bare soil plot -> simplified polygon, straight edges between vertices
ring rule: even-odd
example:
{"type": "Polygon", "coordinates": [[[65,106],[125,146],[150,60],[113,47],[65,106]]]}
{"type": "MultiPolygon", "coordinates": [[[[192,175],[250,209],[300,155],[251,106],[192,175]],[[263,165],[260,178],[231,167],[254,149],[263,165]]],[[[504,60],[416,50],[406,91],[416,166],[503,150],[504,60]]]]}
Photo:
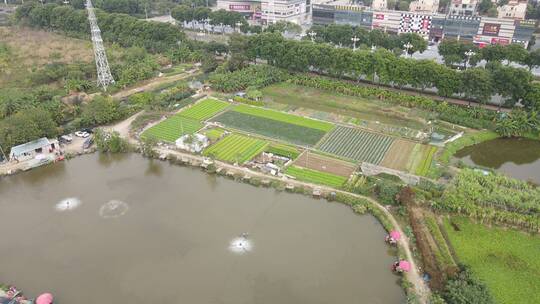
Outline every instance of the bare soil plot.
{"type": "Polygon", "coordinates": [[[306,151],[294,162],[294,165],[319,171],[341,176],[348,177],[354,172],[356,168],[355,164],[336,159],[313,153],[306,151]]]}
{"type": "Polygon", "coordinates": [[[407,171],[407,166],[411,157],[414,148],[416,143],[406,140],[398,139],[393,142],[381,163],[381,166],[398,170],[403,171],[407,171]]]}

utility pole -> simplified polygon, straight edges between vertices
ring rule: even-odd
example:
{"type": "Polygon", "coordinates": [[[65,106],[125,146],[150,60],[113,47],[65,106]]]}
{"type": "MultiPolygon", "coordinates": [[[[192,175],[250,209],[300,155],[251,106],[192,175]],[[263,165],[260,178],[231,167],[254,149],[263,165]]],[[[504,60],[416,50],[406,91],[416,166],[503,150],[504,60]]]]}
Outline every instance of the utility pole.
{"type": "Polygon", "coordinates": [[[1,163],[8,160],[0,144],[0,153],[1,151],[3,158],[1,162],[0,160],[0,164],[1,163]]]}
{"type": "Polygon", "coordinates": [[[98,25],[93,6],[91,0],[87,0],[86,4],[86,8],[88,13],[88,19],[90,24],[91,34],[91,39],[93,43],[93,46],[96,64],[97,76],[97,84],[102,87],[105,92],[107,87],[115,82],[111,74],[105,50],[98,25]]]}
{"type": "Polygon", "coordinates": [[[352,37],[351,40],[353,43],[353,51],[356,51],[356,43],[360,40],[356,35],[352,37]]]}

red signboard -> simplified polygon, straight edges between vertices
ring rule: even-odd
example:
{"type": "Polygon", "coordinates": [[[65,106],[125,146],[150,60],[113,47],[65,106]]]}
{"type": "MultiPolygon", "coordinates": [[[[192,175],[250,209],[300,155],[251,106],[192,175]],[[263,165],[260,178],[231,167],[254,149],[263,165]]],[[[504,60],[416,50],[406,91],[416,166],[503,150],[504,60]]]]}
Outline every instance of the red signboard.
{"type": "Polygon", "coordinates": [[[229,5],[229,9],[233,11],[241,11],[250,10],[250,5],[229,5]]]}
{"type": "Polygon", "coordinates": [[[492,44],[495,44],[506,45],[510,43],[509,39],[503,38],[492,38],[491,41],[492,44]]]}
{"type": "Polygon", "coordinates": [[[498,36],[501,24],[488,23],[485,23],[483,27],[482,35],[494,36],[498,36]]]}
{"type": "Polygon", "coordinates": [[[385,19],[385,15],[383,14],[375,14],[375,19],[379,20],[383,20],[385,19]]]}

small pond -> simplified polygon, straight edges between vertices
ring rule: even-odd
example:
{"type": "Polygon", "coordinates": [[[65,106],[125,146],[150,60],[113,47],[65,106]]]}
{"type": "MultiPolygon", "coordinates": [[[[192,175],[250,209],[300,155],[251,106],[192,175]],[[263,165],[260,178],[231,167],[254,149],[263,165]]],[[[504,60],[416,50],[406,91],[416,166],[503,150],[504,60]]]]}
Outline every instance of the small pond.
{"type": "Polygon", "coordinates": [[[540,184],[540,141],[522,138],[500,138],[464,148],[456,153],[455,157],[470,165],[474,165],[492,168],[505,174],[512,177],[531,181],[540,184]]]}

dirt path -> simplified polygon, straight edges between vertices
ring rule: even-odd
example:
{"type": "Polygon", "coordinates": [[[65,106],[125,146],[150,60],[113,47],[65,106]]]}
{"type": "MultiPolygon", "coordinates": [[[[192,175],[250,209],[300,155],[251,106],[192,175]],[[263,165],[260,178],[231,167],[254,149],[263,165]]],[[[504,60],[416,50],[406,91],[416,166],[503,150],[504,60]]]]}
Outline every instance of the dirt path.
{"type": "MultiPolygon", "coordinates": [[[[251,176],[256,176],[265,179],[282,181],[295,186],[318,188],[323,191],[332,192],[338,192],[364,199],[371,202],[385,214],[392,224],[394,228],[404,237],[399,240],[399,245],[404,252],[407,260],[411,265],[411,271],[405,274],[408,281],[412,284],[416,294],[418,295],[420,303],[427,304],[429,299],[430,291],[421,276],[412,254],[410,242],[394,217],[387,209],[372,198],[328,187],[286,178],[280,178],[257,172],[247,168],[235,166],[230,164],[219,161],[214,161],[217,167],[251,176]]],[[[181,152],[162,147],[159,147],[155,150],[161,155],[171,155],[192,161],[202,162],[204,158],[200,156],[181,152]]]]}
{"type": "Polygon", "coordinates": [[[138,93],[155,89],[164,84],[181,80],[189,77],[195,75],[198,70],[196,69],[192,69],[182,73],[169,76],[159,77],[151,79],[143,84],[135,87],[125,89],[112,95],[113,98],[117,99],[121,99],[137,93],[138,93]]]}
{"type": "Polygon", "coordinates": [[[143,113],[144,113],[144,110],[141,111],[120,122],[116,124],[102,127],[102,129],[108,132],[112,132],[114,131],[119,133],[121,137],[127,138],[131,143],[133,139],[134,138],[130,138],[129,134],[130,128],[131,123],[139,116],[143,113]]]}

